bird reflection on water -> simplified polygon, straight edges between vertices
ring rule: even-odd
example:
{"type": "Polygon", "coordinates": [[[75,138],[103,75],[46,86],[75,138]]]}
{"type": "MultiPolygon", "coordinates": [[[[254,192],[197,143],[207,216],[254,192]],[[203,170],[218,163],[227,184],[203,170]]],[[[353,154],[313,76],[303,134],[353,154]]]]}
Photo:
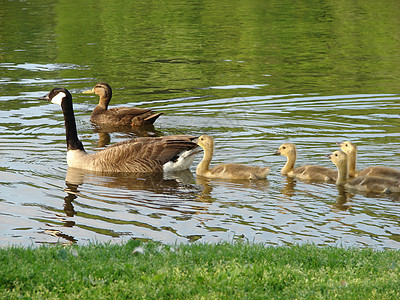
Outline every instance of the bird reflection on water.
{"type": "Polygon", "coordinates": [[[150,174],[120,173],[102,173],[79,169],[73,168],[68,168],[65,181],[67,185],[71,185],[79,186],[85,183],[102,186],[107,188],[129,190],[133,191],[136,190],[143,190],[161,194],[170,194],[175,195],[182,185],[192,185],[193,175],[190,170],[185,170],[177,172],[150,174]]]}
{"type": "MultiPolygon", "coordinates": [[[[346,190],[343,186],[336,186],[338,193],[338,197],[337,195],[336,202],[331,206],[336,209],[344,211],[348,210],[353,206],[351,205],[346,203],[349,202],[354,196],[355,195],[347,191],[346,190]]],[[[290,199],[295,196],[296,193],[298,193],[298,189],[296,189],[296,187],[298,179],[293,178],[289,177],[286,177],[281,191],[283,195],[290,199]]],[[[315,181],[306,180],[308,181],[303,181],[309,184],[321,184],[321,181],[315,181]]]]}
{"type": "MultiPolygon", "coordinates": [[[[138,137],[152,137],[163,136],[162,132],[155,129],[154,125],[140,125],[142,126],[132,127],[128,126],[124,127],[119,127],[117,132],[125,134],[127,139],[138,137]]],[[[116,131],[115,127],[108,125],[94,125],[93,131],[99,135],[99,138],[97,146],[100,147],[104,147],[110,144],[111,140],[110,133],[114,133],[116,131]]]]}
{"type": "Polygon", "coordinates": [[[193,182],[193,174],[188,170],[178,172],[149,175],[143,175],[128,173],[116,173],[108,174],[88,171],[72,168],[68,168],[65,180],[66,186],[65,190],[67,194],[64,198],[64,211],[66,215],[64,226],[76,226],[97,232],[117,237],[121,235],[134,234],[130,232],[118,232],[117,225],[132,225],[150,229],[154,231],[159,231],[167,225],[152,224],[142,219],[154,220],[168,215],[167,211],[173,215],[177,214],[194,215],[204,208],[193,203],[189,202],[189,207],[187,199],[195,200],[200,190],[193,182]],[[98,219],[97,226],[108,228],[90,228],[89,223],[94,219],[98,219]],[[185,203],[179,203],[180,199],[185,203]]]}

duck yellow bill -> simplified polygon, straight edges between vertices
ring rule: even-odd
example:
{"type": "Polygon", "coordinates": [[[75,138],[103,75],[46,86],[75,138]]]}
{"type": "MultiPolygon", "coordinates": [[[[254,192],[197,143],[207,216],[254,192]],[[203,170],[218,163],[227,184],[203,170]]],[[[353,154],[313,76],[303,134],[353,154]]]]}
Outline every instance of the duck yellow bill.
{"type": "Polygon", "coordinates": [[[94,94],[93,88],[92,90],[88,90],[81,93],[85,94],[94,94]]]}

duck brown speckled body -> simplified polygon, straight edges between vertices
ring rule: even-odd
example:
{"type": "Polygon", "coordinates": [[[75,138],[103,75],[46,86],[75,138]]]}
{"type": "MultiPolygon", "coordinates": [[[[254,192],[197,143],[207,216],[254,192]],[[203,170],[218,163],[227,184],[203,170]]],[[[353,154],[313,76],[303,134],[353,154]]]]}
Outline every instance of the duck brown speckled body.
{"type": "Polygon", "coordinates": [[[112,90],[109,84],[101,82],[96,84],[94,88],[82,93],[89,94],[95,94],[99,96],[99,103],[92,112],[90,120],[94,123],[99,124],[117,126],[123,126],[130,125],[132,126],[149,125],[153,124],[162,113],[155,113],[150,109],[131,107],[116,107],[108,109],[109,102],[111,101],[112,95],[112,90]]]}

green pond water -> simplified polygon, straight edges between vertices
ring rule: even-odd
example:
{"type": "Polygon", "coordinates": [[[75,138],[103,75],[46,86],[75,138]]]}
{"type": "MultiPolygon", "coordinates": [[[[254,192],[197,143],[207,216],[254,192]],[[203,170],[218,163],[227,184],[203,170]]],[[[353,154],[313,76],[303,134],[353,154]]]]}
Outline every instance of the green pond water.
{"type": "Polygon", "coordinates": [[[132,238],[149,239],[166,243],[231,241],[237,239],[274,245],[286,245],[310,242],[319,245],[370,247],[378,249],[400,249],[400,195],[368,195],[350,192],[328,183],[310,183],[289,179],[279,173],[286,159],[272,155],[283,142],[294,142],[299,152],[297,165],[312,164],[335,167],[325,156],[338,148],[336,141],[351,140],[358,145],[359,168],[374,165],[400,167],[399,120],[400,86],[400,1],[167,1],[13,1],[1,1],[0,11],[0,246],[19,244],[27,246],[54,243],[122,242],[132,238]],[[155,136],[175,134],[212,135],[217,143],[212,164],[231,162],[272,167],[268,180],[233,182],[196,178],[195,168],[203,154],[198,156],[189,172],[139,178],[125,174],[105,175],[67,170],[64,122],[60,107],[36,100],[54,87],[66,87],[72,93],[79,136],[89,153],[111,144],[138,136],[155,136]],[[151,128],[115,131],[105,130],[90,123],[90,114],[98,98],[80,93],[93,87],[98,81],[107,81],[113,88],[112,106],[138,106],[164,113],[151,128]]]}

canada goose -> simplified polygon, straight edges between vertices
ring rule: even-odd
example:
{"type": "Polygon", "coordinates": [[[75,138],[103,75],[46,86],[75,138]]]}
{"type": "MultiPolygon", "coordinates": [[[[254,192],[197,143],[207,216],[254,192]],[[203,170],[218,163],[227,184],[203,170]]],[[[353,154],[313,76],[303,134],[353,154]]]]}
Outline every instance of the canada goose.
{"type": "Polygon", "coordinates": [[[88,94],[96,94],[100,97],[99,99],[99,103],[92,112],[90,120],[94,123],[100,124],[117,126],[130,125],[134,126],[143,125],[148,125],[153,124],[156,120],[162,113],[155,113],[150,110],[152,109],[147,109],[132,107],[116,107],[109,109],[108,108],[109,103],[112,97],[112,90],[109,84],[102,82],[95,85],[93,89],[82,92],[88,94]]]}
{"type": "Polygon", "coordinates": [[[229,179],[248,179],[246,180],[265,179],[269,173],[270,167],[264,167],[248,166],[240,164],[236,164],[230,163],[217,165],[210,169],[209,168],[213,156],[214,148],[214,140],[211,136],[205,135],[201,135],[198,140],[198,145],[204,149],[204,155],[202,160],[199,164],[196,169],[196,174],[202,176],[210,178],[229,179]]]}
{"type": "Polygon", "coordinates": [[[387,178],[371,176],[359,176],[355,178],[348,180],[348,169],[347,154],[340,150],[336,150],[331,155],[327,155],[333,163],[337,166],[338,172],[338,177],[336,183],[338,185],[343,185],[349,189],[353,189],[364,192],[375,192],[379,193],[388,192],[400,192],[400,181],[387,178]]]}
{"type": "Polygon", "coordinates": [[[274,154],[277,155],[282,155],[288,157],[285,166],[281,170],[281,174],[290,177],[297,178],[303,180],[330,181],[335,181],[337,178],[337,171],[322,166],[314,165],[307,165],[295,168],[294,167],[296,162],[297,156],[297,152],[296,145],[291,143],[283,143],[274,154]]]}
{"type": "Polygon", "coordinates": [[[391,179],[400,180],[400,171],[393,168],[380,166],[374,166],[368,167],[360,171],[356,172],[357,154],[357,146],[353,143],[349,141],[345,141],[338,144],[343,152],[347,153],[348,165],[348,177],[366,176],[370,176],[383,177],[391,179]]]}
{"type": "Polygon", "coordinates": [[[194,158],[195,149],[198,144],[194,142],[195,137],[188,135],[180,135],[160,137],[141,137],[117,143],[107,147],[100,151],[90,154],[85,151],[82,143],[78,138],[73,108],[72,96],[66,88],[54,88],[51,92],[43,97],[39,98],[45,100],[61,105],[65,121],[66,138],[67,146],[67,163],[69,167],[104,172],[122,172],[145,173],[159,173],[165,171],[170,171],[188,169],[194,158]]]}

